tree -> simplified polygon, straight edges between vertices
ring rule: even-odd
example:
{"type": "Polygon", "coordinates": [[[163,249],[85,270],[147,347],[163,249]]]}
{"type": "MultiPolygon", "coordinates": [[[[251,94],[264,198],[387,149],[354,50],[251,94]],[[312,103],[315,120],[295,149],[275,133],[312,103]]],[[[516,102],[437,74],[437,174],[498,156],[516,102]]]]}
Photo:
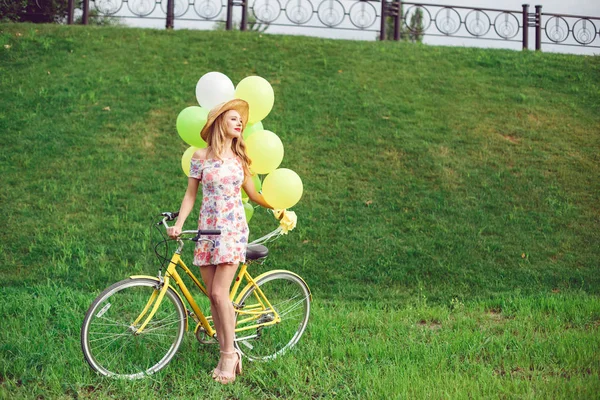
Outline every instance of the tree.
{"type": "MultiPolygon", "coordinates": [[[[422,8],[418,7],[412,15],[411,15],[409,24],[407,26],[404,19],[403,5],[401,5],[399,12],[401,18],[400,23],[399,32],[400,40],[405,41],[422,42],[424,32],[423,19],[423,13],[422,8]]],[[[385,36],[386,40],[394,40],[394,23],[395,17],[390,15],[386,16],[386,29],[385,36]]]]}
{"type": "Polygon", "coordinates": [[[62,22],[66,20],[68,12],[68,2],[64,0],[2,0],[0,3],[0,21],[28,22],[43,23],[62,22]]]}
{"type": "Polygon", "coordinates": [[[423,17],[423,13],[422,8],[418,7],[415,11],[411,16],[409,26],[410,27],[409,32],[409,37],[412,42],[422,42],[424,32],[423,17]]]}

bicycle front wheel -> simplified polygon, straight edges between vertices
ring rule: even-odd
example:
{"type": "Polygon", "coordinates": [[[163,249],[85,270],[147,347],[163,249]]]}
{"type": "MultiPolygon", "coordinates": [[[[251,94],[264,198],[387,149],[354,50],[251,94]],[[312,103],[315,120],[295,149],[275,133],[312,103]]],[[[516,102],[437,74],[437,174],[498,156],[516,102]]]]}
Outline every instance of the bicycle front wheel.
{"type": "Polygon", "coordinates": [[[163,369],[174,356],[182,342],[186,325],[186,317],[185,308],[177,294],[172,288],[168,289],[156,313],[140,334],[135,334],[145,318],[134,324],[151,299],[155,300],[160,290],[157,281],[149,278],[131,278],[116,283],[106,289],[95,299],[86,313],[81,332],[81,345],[86,360],[93,369],[102,375],[130,379],[139,379],[163,369]]]}
{"type": "Polygon", "coordinates": [[[257,287],[251,286],[242,294],[239,303],[243,306],[238,316],[235,346],[250,360],[261,361],[271,360],[287,351],[299,341],[306,328],[310,312],[310,305],[311,297],[309,289],[305,282],[297,275],[287,271],[274,271],[262,276],[256,281],[257,287]],[[275,319],[275,315],[280,316],[280,322],[270,325],[275,319]],[[239,330],[245,326],[254,326],[259,326],[248,330],[239,330]],[[264,297],[257,291],[258,286],[264,297]]]}

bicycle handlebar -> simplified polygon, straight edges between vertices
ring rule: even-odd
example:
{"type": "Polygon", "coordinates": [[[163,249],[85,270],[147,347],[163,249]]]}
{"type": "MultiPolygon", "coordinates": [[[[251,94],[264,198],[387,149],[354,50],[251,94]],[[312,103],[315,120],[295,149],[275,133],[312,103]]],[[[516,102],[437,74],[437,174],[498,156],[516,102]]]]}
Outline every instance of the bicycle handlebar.
{"type": "MultiPolygon", "coordinates": [[[[201,240],[206,240],[204,239],[200,239],[200,236],[204,236],[211,235],[215,236],[217,235],[221,235],[221,230],[202,229],[200,230],[190,230],[182,231],[181,234],[193,234],[197,236],[188,240],[196,241],[201,240]]],[[[157,223],[157,225],[164,225],[166,229],[170,228],[166,221],[171,221],[177,218],[180,212],[164,212],[160,215],[164,217],[161,222],[157,223]]]]}
{"type": "Polygon", "coordinates": [[[191,232],[196,232],[199,236],[206,235],[206,236],[210,235],[215,236],[221,235],[221,230],[197,230],[191,232]]]}

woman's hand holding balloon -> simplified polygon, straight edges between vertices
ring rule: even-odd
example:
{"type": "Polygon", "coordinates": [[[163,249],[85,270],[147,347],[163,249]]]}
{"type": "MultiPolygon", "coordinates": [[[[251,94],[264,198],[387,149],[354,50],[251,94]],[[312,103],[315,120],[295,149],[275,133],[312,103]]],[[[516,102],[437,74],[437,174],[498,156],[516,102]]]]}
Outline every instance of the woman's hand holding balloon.
{"type": "Polygon", "coordinates": [[[281,220],[284,215],[286,210],[284,209],[273,209],[273,213],[274,215],[277,220],[281,220]]]}

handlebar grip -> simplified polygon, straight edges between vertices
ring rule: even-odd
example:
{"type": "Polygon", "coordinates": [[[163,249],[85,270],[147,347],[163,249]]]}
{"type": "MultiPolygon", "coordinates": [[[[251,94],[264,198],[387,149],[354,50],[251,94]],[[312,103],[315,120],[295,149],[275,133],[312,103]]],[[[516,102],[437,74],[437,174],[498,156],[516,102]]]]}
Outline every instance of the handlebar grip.
{"type": "Polygon", "coordinates": [[[177,218],[179,214],[179,211],[175,212],[163,212],[162,211],[161,216],[166,217],[168,221],[171,221],[177,218]]]}
{"type": "Polygon", "coordinates": [[[198,233],[198,235],[221,235],[221,230],[199,230],[198,233]]]}
{"type": "Polygon", "coordinates": [[[221,230],[198,230],[197,236],[196,236],[190,240],[197,242],[201,240],[207,240],[205,239],[201,239],[201,236],[214,235],[219,235],[221,234],[221,230]]]}

